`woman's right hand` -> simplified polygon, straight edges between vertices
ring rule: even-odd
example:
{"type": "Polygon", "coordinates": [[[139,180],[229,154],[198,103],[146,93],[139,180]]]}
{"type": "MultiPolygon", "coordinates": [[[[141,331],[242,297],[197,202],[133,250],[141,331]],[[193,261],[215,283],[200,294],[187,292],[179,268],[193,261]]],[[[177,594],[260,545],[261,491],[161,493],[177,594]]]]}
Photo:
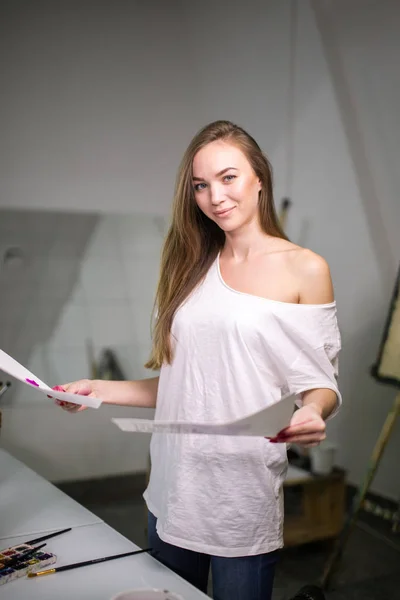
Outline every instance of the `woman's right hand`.
{"type": "MultiPolygon", "coordinates": [[[[99,398],[96,382],[95,380],[84,379],[59,386],[54,386],[52,389],[56,391],[62,391],[74,394],[78,394],[94,398],[99,398]]],[[[56,398],[55,403],[67,412],[74,413],[87,409],[87,406],[76,404],[67,401],[57,400],[56,398]]]]}
{"type": "MultiPolygon", "coordinates": [[[[155,408],[157,399],[159,376],[155,377],[136,381],[128,381],[94,380],[84,379],[80,380],[60,386],[55,386],[53,390],[64,391],[73,394],[78,394],[92,398],[100,399],[104,404],[150,408],[155,408]]],[[[56,404],[67,411],[73,413],[81,411],[88,407],[70,402],[56,400],[56,404]]]]}

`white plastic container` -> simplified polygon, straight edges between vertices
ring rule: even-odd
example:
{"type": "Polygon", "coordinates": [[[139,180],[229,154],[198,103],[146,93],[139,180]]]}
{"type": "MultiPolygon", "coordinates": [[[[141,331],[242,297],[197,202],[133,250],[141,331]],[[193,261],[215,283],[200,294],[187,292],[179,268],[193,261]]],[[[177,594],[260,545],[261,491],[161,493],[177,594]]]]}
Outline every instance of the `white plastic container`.
{"type": "Polygon", "coordinates": [[[315,447],[310,448],[310,452],[311,470],[314,474],[319,475],[327,475],[331,473],[335,464],[336,450],[336,446],[329,442],[325,440],[322,443],[315,447]]]}

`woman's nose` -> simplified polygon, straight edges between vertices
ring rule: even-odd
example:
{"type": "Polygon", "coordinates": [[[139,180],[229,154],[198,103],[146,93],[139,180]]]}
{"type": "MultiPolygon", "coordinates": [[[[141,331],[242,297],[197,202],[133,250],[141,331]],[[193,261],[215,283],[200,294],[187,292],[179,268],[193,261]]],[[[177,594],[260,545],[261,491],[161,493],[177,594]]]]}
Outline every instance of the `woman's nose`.
{"type": "Polygon", "coordinates": [[[218,185],[211,187],[211,202],[213,205],[217,205],[221,203],[224,199],[224,191],[222,187],[218,185]]]}

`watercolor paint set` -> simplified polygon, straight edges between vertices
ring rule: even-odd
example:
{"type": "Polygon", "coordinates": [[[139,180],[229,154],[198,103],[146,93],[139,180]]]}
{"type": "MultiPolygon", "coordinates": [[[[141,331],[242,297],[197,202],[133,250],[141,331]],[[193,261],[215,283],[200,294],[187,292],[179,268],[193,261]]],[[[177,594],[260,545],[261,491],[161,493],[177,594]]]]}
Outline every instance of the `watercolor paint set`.
{"type": "Polygon", "coordinates": [[[25,576],[32,578],[92,565],[121,558],[140,554],[150,552],[152,548],[140,549],[120,554],[102,557],[46,569],[45,567],[52,565],[57,561],[57,555],[41,550],[47,544],[42,542],[49,539],[71,531],[69,527],[20,544],[0,551],[0,585],[10,582],[25,576]],[[33,545],[40,543],[42,545],[33,545]]]}
{"type": "Polygon", "coordinates": [[[17,546],[7,548],[0,551],[0,585],[8,583],[22,577],[26,576],[31,572],[35,572],[40,570],[47,566],[55,563],[57,559],[56,555],[40,550],[45,544],[36,548],[29,544],[24,543],[17,546]]]}

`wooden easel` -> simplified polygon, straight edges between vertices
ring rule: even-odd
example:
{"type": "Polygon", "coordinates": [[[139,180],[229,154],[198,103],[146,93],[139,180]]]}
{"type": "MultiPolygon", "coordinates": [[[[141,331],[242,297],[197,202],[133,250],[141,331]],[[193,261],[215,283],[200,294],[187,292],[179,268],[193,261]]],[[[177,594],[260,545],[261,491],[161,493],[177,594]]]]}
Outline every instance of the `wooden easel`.
{"type": "Polygon", "coordinates": [[[387,416],[371,456],[365,477],[353,502],[352,508],[344,527],[339,537],[332,553],[327,563],[322,577],[321,584],[324,589],[328,588],[336,569],[339,560],[343,552],[345,546],[355,525],[366,496],[374,477],[396,421],[400,413],[400,393],[398,393],[392,407],[387,416]]]}
{"type": "MultiPolygon", "coordinates": [[[[364,479],[353,502],[352,508],[331,555],[328,560],[321,581],[322,587],[326,589],[330,583],[346,543],[353,529],[360,511],[363,507],[366,496],[373,480],[383,454],[389,440],[397,418],[400,414],[400,392],[398,392],[384,423],[372,453],[364,479]]],[[[400,267],[399,269],[383,337],[379,351],[377,361],[371,370],[371,374],[378,381],[400,387],[400,365],[398,361],[400,342],[400,267]]]]}

